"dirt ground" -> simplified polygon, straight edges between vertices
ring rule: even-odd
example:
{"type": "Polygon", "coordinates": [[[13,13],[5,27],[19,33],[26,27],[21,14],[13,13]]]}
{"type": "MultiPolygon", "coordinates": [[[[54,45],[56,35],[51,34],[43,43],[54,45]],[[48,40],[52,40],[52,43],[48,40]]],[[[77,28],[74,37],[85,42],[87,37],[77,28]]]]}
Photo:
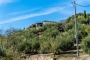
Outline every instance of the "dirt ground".
{"type": "MultiPolygon", "coordinates": [[[[78,52],[80,53],[78,59],[77,56],[76,50],[71,50],[73,51],[68,51],[63,53],[59,55],[57,55],[55,56],[56,60],[90,60],[90,55],[86,54],[81,51],[78,52]]],[[[51,54],[42,54],[32,55],[25,59],[23,60],[53,60],[53,56],[54,58],[53,53],[49,53],[51,54]]]]}
{"type": "MultiPolygon", "coordinates": [[[[72,55],[68,54],[66,55],[58,56],[57,54],[56,58],[58,58],[55,60],[90,60],[90,56],[86,54],[81,54],[77,59],[76,55],[74,55],[70,54],[72,55]]],[[[25,60],[53,60],[53,57],[50,55],[47,54],[43,55],[45,54],[42,54],[38,55],[33,55],[25,60]]]]}

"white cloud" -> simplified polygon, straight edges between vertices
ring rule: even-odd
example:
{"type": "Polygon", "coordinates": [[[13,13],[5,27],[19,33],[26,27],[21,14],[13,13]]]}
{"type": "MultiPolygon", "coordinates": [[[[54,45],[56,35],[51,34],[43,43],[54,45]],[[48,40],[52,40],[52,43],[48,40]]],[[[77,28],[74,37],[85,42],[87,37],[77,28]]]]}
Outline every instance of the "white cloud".
{"type": "Polygon", "coordinates": [[[34,8],[32,9],[31,9],[23,11],[17,12],[13,12],[5,15],[14,15],[23,14],[28,12],[29,13],[39,9],[40,8],[34,8]]]}
{"type": "Polygon", "coordinates": [[[6,4],[9,3],[16,1],[17,0],[0,0],[0,5],[6,4]]]}
{"type": "Polygon", "coordinates": [[[41,12],[29,14],[28,15],[24,15],[12,18],[8,19],[9,20],[0,21],[0,24],[3,24],[12,22],[20,20],[22,20],[34,17],[39,16],[46,15],[56,12],[61,11],[65,8],[61,7],[62,8],[58,7],[54,7],[52,8],[46,9],[41,12]]]}

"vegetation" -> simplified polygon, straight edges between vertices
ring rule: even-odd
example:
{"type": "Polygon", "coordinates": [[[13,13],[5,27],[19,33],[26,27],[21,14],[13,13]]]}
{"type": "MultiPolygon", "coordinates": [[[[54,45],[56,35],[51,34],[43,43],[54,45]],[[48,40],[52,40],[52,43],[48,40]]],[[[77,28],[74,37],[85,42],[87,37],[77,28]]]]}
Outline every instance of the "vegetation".
{"type": "MultiPolygon", "coordinates": [[[[15,60],[15,58],[19,58],[21,53],[26,54],[33,54],[44,53],[42,54],[49,53],[53,53],[55,57],[55,54],[60,54],[60,52],[65,51],[72,50],[74,47],[75,41],[76,43],[75,38],[75,33],[74,29],[75,31],[74,22],[74,16],[72,16],[68,18],[62,22],[53,23],[44,25],[41,29],[40,27],[37,31],[35,28],[32,28],[32,29],[28,27],[27,29],[16,29],[12,27],[6,30],[4,34],[2,34],[2,30],[0,30],[0,58],[2,58],[2,60],[15,60]]],[[[81,45],[82,50],[87,53],[90,54],[90,43],[89,38],[90,40],[90,33],[89,35],[90,31],[89,24],[90,19],[89,21],[90,14],[86,14],[86,11],[83,12],[85,13],[78,13],[77,16],[78,28],[79,42],[81,45]]]]}
{"type": "Polygon", "coordinates": [[[82,48],[85,53],[90,54],[90,34],[89,36],[85,37],[82,42],[81,45],[82,48]]]}

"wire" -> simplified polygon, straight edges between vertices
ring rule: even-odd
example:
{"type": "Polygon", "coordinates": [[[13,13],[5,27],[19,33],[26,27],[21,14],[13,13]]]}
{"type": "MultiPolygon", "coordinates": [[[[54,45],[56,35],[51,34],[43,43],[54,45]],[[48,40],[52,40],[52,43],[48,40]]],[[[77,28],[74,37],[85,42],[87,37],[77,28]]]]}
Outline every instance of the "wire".
{"type": "Polygon", "coordinates": [[[83,7],[89,7],[90,5],[85,6],[77,4],[75,5],[83,7]]]}
{"type": "MultiPolygon", "coordinates": [[[[82,6],[84,5],[75,4],[78,6],[85,7],[89,7],[90,5],[82,6]]],[[[75,2],[71,2],[73,6],[73,4],[75,2]]]]}

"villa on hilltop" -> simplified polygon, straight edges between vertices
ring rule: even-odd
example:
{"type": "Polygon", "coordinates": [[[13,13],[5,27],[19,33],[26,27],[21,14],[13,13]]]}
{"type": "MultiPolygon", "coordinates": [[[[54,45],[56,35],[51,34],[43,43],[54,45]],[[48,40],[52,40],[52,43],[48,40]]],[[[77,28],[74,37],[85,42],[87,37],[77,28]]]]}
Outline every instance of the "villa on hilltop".
{"type": "Polygon", "coordinates": [[[28,27],[31,28],[36,28],[36,29],[40,28],[44,25],[52,23],[57,23],[53,21],[44,20],[43,22],[39,22],[31,25],[31,26],[28,27]]]}

